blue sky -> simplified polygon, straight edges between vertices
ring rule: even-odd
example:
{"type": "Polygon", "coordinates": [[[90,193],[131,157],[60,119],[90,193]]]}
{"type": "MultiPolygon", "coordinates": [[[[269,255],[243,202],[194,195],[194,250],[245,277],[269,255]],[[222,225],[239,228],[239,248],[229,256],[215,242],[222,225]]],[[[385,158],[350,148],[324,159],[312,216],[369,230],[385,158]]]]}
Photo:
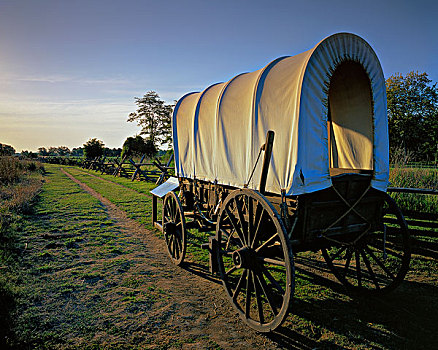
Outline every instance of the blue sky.
{"type": "Polygon", "coordinates": [[[165,1],[131,1],[0,0],[0,142],[12,145],[18,150],[36,150],[41,146],[58,146],[79,147],[91,137],[101,138],[108,147],[120,147],[127,137],[139,133],[139,127],[126,121],[128,114],[135,111],[134,96],[140,97],[149,90],[156,90],[162,98],[170,102],[188,92],[201,90],[215,82],[226,81],[239,73],[258,69],[280,56],[298,54],[311,48],[322,39],[336,32],[353,32],[368,41],[379,57],[386,77],[398,72],[404,74],[413,70],[426,71],[434,82],[438,82],[438,2],[430,0],[405,1],[364,0],[254,1],[165,1]]]}

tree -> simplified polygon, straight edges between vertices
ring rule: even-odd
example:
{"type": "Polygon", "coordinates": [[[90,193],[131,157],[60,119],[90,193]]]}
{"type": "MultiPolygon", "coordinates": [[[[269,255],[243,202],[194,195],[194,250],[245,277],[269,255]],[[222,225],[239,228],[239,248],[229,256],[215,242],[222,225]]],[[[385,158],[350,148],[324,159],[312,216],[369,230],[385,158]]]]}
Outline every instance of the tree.
{"type": "Polygon", "coordinates": [[[155,148],[161,145],[168,143],[171,138],[171,118],[173,107],[173,105],[167,105],[159,96],[155,91],[149,91],[142,98],[135,97],[135,103],[138,107],[136,112],[130,113],[127,122],[137,122],[137,125],[142,127],[140,134],[146,136],[146,138],[152,142],[155,148]]]}
{"type": "Polygon", "coordinates": [[[56,151],[59,156],[66,156],[70,154],[71,153],[70,149],[66,146],[59,146],[58,148],[57,146],[57,151],[56,151]]]}
{"type": "Polygon", "coordinates": [[[49,147],[48,151],[48,155],[51,156],[56,156],[57,154],[57,147],[50,146],[52,147],[49,147]]]}
{"type": "Polygon", "coordinates": [[[105,148],[104,151],[105,156],[112,157],[119,157],[121,155],[122,151],[122,149],[120,148],[115,148],[111,149],[109,148],[105,148]]]}
{"type": "Polygon", "coordinates": [[[123,145],[122,152],[122,157],[128,156],[129,157],[136,156],[140,156],[144,154],[149,158],[153,157],[156,154],[157,150],[154,144],[150,139],[146,140],[139,135],[133,137],[128,137],[125,141],[123,145]]]}
{"type": "Polygon", "coordinates": [[[79,148],[73,148],[71,152],[71,154],[72,156],[81,157],[84,155],[84,151],[82,147],[77,147],[79,148]]]}
{"type": "Polygon", "coordinates": [[[48,150],[44,147],[39,147],[38,150],[38,154],[41,156],[47,156],[49,154],[48,150]]]}
{"type": "Polygon", "coordinates": [[[158,150],[155,146],[151,139],[149,139],[145,141],[145,153],[147,158],[153,158],[157,154],[158,150]]]}
{"type": "Polygon", "coordinates": [[[15,150],[12,146],[0,143],[0,156],[9,156],[14,155],[16,151],[15,150]]]}
{"type": "Polygon", "coordinates": [[[100,140],[99,140],[95,138],[88,140],[83,146],[85,158],[90,159],[101,156],[103,155],[104,147],[104,143],[100,140]]]}
{"type": "Polygon", "coordinates": [[[22,150],[20,154],[22,157],[27,158],[35,159],[39,156],[37,154],[32,152],[33,151],[23,150],[22,150]]]}
{"type": "Polygon", "coordinates": [[[386,80],[390,149],[391,156],[395,154],[400,147],[404,155],[408,154],[412,154],[413,160],[432,160],[436,159],[438,150],[438,89],[436,83],[432,85],[427,73],[410,72],[405,76],[398,74],[392,76],[386,80]]]}

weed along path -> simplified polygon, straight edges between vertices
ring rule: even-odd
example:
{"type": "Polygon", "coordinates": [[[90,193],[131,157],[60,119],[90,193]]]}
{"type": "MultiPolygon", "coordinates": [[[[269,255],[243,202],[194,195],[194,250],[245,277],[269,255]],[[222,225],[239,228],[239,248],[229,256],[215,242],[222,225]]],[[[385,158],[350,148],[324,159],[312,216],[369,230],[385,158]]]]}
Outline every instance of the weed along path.
{"type": "MultiPolygon", "coordinates": [[[[173,265],[166,255],[163,241],[138,222],[130,217],[110,200],[82,181],[79,172],[73,169],[62,170],[51,166],[41,200],[36,210],[37,219],[29,223],[28,249],[25,255],[25,261],[31,270],[30,279],[23,287],[23,292],[31,301],[21,307],[21,313],[18,317],[16,333],[28,335],[24,340],[32,347],[63,348],[79,348],[200,349],[221,348],[228,349],[279,348],[273,341],[243,326],[227,305],[221,286],[173,265]]],[[[117,198],[121,197],[107,184],[95,178],[88,177],[93,187],[104,186],[117,198]]],[[[142,208],[142,215],[146,216],[143,204],[136,204],[142,208]]]]}

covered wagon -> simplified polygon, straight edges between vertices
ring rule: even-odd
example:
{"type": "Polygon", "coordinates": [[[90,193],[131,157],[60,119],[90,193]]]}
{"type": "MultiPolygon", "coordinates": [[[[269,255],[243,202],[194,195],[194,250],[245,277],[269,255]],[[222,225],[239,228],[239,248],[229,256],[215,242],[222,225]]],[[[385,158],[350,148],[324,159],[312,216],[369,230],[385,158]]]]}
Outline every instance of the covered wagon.
{"type": "Polygon", "coordinates": [[[394,202],[386,193],[389,173],[387,116],[385,82],[381,66],[375,53],[368,43],[354,34],[340,33],[324,39],[310,50],[295,56],[280,57],[258,71],[241,74],[224,83],[215,84],[200,92],[189,93],[181,98],[175,106],[172,122],[176,177],[152,192],[163,199],[162,222],[157,219],[155,200],[153,218],[156,225],[162,228],[171,259],[179,265],[185,258],[187,226],[209,227],[216,232],[203,247],[209,248],[211,271],[219,274],[232,305],[247,324],[260,331],[269,331],[281,324],[287,315],[294,288],[294,254],[304,251],[321,251],[326,262],[335,275],[350,291],[377,294],[391,290],[402,281],[408,269],[410,257],[409,236],[404,218],[394,202]]]}

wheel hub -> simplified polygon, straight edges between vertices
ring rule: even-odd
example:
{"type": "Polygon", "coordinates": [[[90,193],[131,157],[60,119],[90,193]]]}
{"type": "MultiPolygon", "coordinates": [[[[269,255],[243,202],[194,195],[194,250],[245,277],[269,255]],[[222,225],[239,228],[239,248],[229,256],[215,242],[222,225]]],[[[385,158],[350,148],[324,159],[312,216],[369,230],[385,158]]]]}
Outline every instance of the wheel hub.
{"type": "Polygon", "coordinates": [[[163,230],[165,234],[174,234],[176,231],[176,224],[172,222],[168,222],[163,225],[163,230]]]}
{"type": "Polygon", "coordinates": [[[251,249],[247,247],[245,247],[240,249],[233,252],[232,256],[233,262],[237,268],[249,268],[253,267],[256,260],[256,253],[251,249]]]}

